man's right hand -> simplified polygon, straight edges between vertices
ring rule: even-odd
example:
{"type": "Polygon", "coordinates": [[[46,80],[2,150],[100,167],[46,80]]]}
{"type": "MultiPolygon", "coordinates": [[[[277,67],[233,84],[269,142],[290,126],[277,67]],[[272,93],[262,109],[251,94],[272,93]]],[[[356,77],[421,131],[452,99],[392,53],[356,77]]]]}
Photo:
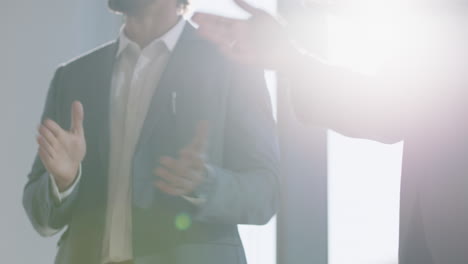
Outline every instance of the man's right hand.
{"type": "Polygon", "coordinates": [[[233,0],[236,4],[250,14],[252,15],[248,20],[232,19],[205,13],[196,13],[191,19],[200,26],[198,30],[201,36],[217,45],[226,56],[240,63],[273,70],[282,70],[291,66],[292,62],[300,53],[293,44],[290,39],[283,24],[275,17],[262,10],[249,5],[243,0],[233,0]]]}
{"type": "Polygon", "coordinates": [[[58,189],[62,192],[68,189],[74,182],[78,174],[80,165],[86,154],[86,144],[83,126],[84,114],[83,105],[79,102],[74,102],[72,106],[71,127],[68,131],[63,129],[54,121],[47,119],[39,126],[38,131],[37,141],[39,145],[39,155],[48,172],[53,176],[56,182],[58,189]]]}

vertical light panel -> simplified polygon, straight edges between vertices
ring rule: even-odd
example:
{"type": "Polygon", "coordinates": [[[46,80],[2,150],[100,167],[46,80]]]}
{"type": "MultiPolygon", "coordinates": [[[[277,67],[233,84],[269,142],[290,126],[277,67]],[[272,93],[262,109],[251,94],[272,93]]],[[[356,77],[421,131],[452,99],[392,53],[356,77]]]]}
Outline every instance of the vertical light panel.
{"type": "Polygon", "coordinates": [[[401,164],[403,143],[392,145],[385,145],[375,142],[364,140],[351,139],[335,133],[331,132],[329,138],[328,214],[329,218],[329,264],[398,264],[399,210],[401,174],[401,164]]]}
{"type": "MultiPolygon", "coordinates": [[[[257,264],[276,264],[276,218],[274,218],[266,226],[240,226],[239,229],[246,253],[248,263],[257,264]]],[[[224,15],[232,17],[238,17],[243,18],[247,16],[247,14],[234,5],[233,1],[229,0],[192,0],[192,9],[195,11],[201,11],[224,15]]],[[[275,117],[276,115],[276,89],[277,85],[276,80],[276,74],[273,72],[266,72],[265,76],[272,100],[274,112],[275,117]]],[[[276,0],[250,0],[249,2],[258,7],[263,8],[273,13],[276,13],[276,0]]]]}
{"type": "MultiPolygon", "coordinates": [[[[328,164],[329,168],[328,183],[328,248],[329,264],[398,264],[400,190],[401,178],[401,164],[403,143],[392,145],[386,145],[371,141],[348,138],[330,131],[328,142],[328,164]]],[[[350,68],[356,71],[371,74],[375,73],[388,52],[383,52],[385,48],[386,26],[382,23],[371,23],[364,18],[360,17],[355,21],[334,17],[329,17],[329,44],[330,58],[334,62],[350,68]]]]}

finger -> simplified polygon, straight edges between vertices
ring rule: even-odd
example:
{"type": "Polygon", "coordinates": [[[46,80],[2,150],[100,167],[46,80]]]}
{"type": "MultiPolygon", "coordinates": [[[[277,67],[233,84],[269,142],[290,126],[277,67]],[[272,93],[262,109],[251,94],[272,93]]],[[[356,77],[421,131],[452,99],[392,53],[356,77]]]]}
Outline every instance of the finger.
{"type": "Polygon", "coordinates": [[[155,170],[155,174],[166,182],[170,184],[172,186],[180,189],[187,190],[191,189],[194,184],[194,183],[186,178],[178,176],[169,172],[169,171],[164,168],[160,167],[155,170]]]}
{"type": "Polygon", "coordinates": [[[195,185],[199,182],[203,180],[203,176],[206,172],[206,169],[204,160],[191,154],[192,157],[182,158],[177,162],[182,165],[177,166],[175,169],[171,170],[165,166],[164,168],[169,170],[173,174],[177,177],[183,178],[188,181],[187,183],[195,184],[195,185]]]}
{"type": "Polygon", "coordinates": [[[49,154],[46,150],[40,147],[39,146],[38,153],[38,154],[40,158],[44,165],[45,166],[50,163],[51,159],[52,159],[49,154]]]}
{"type": "Polygon", "coordinates": [[[79,134],[83,134],[83,129],[84,111],[83,106],[80,101],[75,101],[72,105],[71,124],[71,132],[79,134]]]}
{"type": "Polygon", "coordinates": [[[191,19],[194,22],[200,27],[204,27],[212,29],[221,30],[226,30],[230,28],[232,24],[236,22],[241,20],[236,19],[228,18],[221,16],[199,12],[194,14],[191,19]]]}
{"type": "Polygon", "coordinates": [[[200,36],[205,39],[211,42],[217,46],[219,47],[228,46],[235,42],[236,38],[234,33],[230,30],[215,30],[207,28],[202,28],[198,30],[200,36]]]}
{"type": "Polygon", "coordinates": [[[176,160],[169,157],[164,157],[160,159],[160,162],[161,166],[168,170],[171,173],[179,177],[189,178],[190,176],[189,169],[189,165],[188,161],[180,160],[176,160]]]}
{"type": "MultiPolygon", "coordinates": [[[[226,28],[214,27],[203,27],[199,28],[198,32],[201,37],[211,42],[217,46],[231,46],[233,42],[234,44],[240,38],[242,37],[238,36],[238,32],[233,29],[237,28],[242,26],[236,26],[226,28]]],[[[244,22],[238,22],[241,23],[246,23],[244,22]]]]}
{"type": "Polygon", "coordinates": [[[234,1],[237,5],[248,13],[254,15],[254,16],[257,15],[262,12],[261,9],[254,7],[245,1],[243,0],[234,0],[234,1]]]}
{"type": "Polygon", "coordinates": [[[184,149],[180,151],[180,156],[181,160],[186,160],[189,167],[191,168],[199,171],[204,170],[205,166],[205,157],[206,156],[201,153],[195,152],[189,149],[184,149]]]}
{"type": "Polygon", "coordinates": [[[238,33],[233,29],[241,27],[248,21],[244,20],[234,19],[208,14],[204,14],[198,13],[191,19],[200,26],[198,28],[198,33],[204,38],[210,41],[219,46],[230,45],[235,40],[239,38],[238,33]]]}
{"type": "Polygon", "coordinates": [[[208,144],[209,132],[209,122],[207,121],[200,121],[197,125],[195,135],[189,147],[192,151],[197,152],[203,154],[206,150],[208,144]]]}
{"type": "Polygon", "coordinates": [[[57,147],[59,143],[57,138],[55,136],[46,126],[42,125],[40,125],[38,131],[40,136],[41,135],[53,149],[57,147]]]}
{"type": "Polygon", "coordinates": [[[44,121],[43,125],[49,129],[54,135],[58,140],[65,132],[55,121],[48,119],[44,121]]]}
{"type": "Polygon", "coordinates": [[[180,174],[191,182],[196,186],[197,185],[204,180],[204,176],[206,173],[205,156],[198,152],[193,151],[188,149],[185,149],[180,152],[180,157],[179,162],[183,163],[184,169],[185,170],[183,174],[180,174]]]}
{"type": "Polygon", "coordinates": [[[178,166],[179,166],[178,161],[172,158],[168,157],[162,157],[160,160],[160,164],[166,168],[170,171],[176,171],[178,166]]]}
{"type": "Polygon", "coordinates": [[[38,135],[37,138],[37,142],[40,148],[41,149],[45,151],[48,155],[50,159],[53,159],[55,157],[55,153],[56,153],[52,146],[47,142],[45,138],[40,135],[38,135]]]}
{"type": "Polygon", "coordinates": [[[157,181],[155,184],[155,186],[163,192],[172,196],[181,196],[187,194],[187,192],[181,189],[177,188],[174,187],[167,183],[163,181],[157,181]]]}

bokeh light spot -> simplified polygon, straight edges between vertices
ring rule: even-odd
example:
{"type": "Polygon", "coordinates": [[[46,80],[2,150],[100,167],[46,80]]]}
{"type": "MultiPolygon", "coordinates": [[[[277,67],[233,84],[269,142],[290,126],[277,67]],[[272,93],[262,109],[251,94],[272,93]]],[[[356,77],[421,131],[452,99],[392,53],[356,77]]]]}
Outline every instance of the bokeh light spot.
{"type": "Polygon", "coordinates": [[[182,213],[178,215],[177,214],[175,221],[175,227],[180,231],[184,231],[188,230],[191,226],[192,224],[192,220],[190,216],[186,213],[182,213]]]}

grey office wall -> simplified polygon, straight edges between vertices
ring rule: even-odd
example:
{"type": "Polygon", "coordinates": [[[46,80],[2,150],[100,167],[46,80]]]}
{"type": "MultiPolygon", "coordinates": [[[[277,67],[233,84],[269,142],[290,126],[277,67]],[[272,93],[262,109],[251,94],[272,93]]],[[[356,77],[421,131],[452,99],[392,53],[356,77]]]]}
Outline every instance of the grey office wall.
{"type": "Polygon", "coordinates": [[[36,151],[35,136],[38,123],[51,77],[58,64],[64,62],[85,51],[114,38],[118,30],[119,18],[108,12],[105,0],[20,0],[8,1],[4,0],[0,6],[0,165],[1,178],[0,187],[0,263],[52,263],[55,254],[57,238],[42,238],[34,232],[23,210],[21,200],[22,190],[36,151]]]}

